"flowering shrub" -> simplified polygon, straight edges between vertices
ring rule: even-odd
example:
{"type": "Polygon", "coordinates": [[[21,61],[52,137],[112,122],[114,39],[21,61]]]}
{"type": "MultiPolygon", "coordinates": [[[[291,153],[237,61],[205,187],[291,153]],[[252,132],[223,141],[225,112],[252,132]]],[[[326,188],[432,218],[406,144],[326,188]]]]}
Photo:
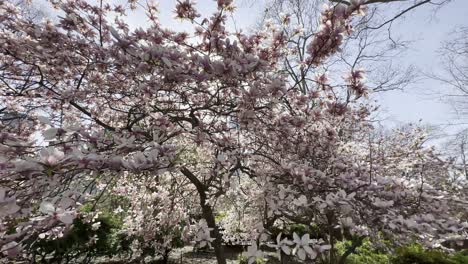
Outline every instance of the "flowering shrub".
{"type": "Polygon", "coordinates": [[[118,232],[122,224],[121,220],[111,214],[101,214],[90,219],[82,218],[76,218],[73,222],[73,227],[65,233],[55,237],[54,230],[50,230],[45,233],[39,234],[38,237],[32,238],[25,242],[25,249],[35,256],[39,261],[44,262],[79,260],[84,264],[98,257],[109,256],[123,256],[127,253],[124,247],[119,244],[123,242],[122,237],[118,237],[118,232]]]}

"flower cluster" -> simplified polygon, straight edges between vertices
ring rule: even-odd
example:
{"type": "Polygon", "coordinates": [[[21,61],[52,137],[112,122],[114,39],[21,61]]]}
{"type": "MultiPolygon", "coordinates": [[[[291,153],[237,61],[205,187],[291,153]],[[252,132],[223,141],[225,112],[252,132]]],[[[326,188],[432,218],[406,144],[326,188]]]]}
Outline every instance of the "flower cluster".
{"type": "Polygon", "coordinates": [[[354,13],[363,14],[365,8],[362,0],[353,0],[349,5],[343,4],[339,4],[331,7],[325,6],[320,20],[321,24],[319,31],[315,33],[314,38],[307,47],[308,56],[307,61],[308,64],[317,65],[332,54],[338,51],[343,41],[344,35],[350,33],[352,29],[350,21],[354,13]]]}

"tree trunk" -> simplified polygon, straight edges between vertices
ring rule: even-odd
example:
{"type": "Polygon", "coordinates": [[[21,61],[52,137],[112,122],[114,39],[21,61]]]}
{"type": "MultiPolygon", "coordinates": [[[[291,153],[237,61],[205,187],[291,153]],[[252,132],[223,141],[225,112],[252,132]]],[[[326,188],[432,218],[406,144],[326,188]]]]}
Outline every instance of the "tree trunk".
{"type": "Polygon", "coordinates": [[[185,167],[182,167],[180,170],[195,186],[199,195],[200,201],[200,205],[202,209],[203,216],[206,221],[209,228],[212,228],[211,237],[215,239],[212,243],[214,248],[217,261],[218,264],[226,264],[226,260],[224,252],[224,248],[222,244],[222,238],[218,228],[216,224],[214,215],[211,206],[207,204],[207,198],[205,190],[207,189],[198,179],[192,172],[185,167]]]}
{"type": "Polygon", "coordinates": [[[211,232],[213,238],[215,238],[215,239],[212,243],[212,244],[214,248],[217,261],[218,264],[226,264],[226,260],[224,252],[224,247],[222,244],[222,238],[218,228],[215,222],[215,218],[212,210],[210,206],[205,204],[203,205],[202,203],[201,207],[202,206],[203,215],[206,221],[207,221],[208,227],[213,228],[211,232]]]}

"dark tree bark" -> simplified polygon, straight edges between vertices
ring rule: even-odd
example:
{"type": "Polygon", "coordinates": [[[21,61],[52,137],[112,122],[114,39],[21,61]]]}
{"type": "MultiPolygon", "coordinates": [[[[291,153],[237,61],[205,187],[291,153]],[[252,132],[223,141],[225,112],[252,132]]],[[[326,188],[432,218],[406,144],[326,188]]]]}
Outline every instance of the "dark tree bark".
{"type": "Polygon", "coordinates": [[[202,209],[203,216],[206,221],[209,228],[212,228],[211,235],[215,240],[212,243],[215,253],[218,264],[226,264],[226,260],[224,252],[224,248],[222,244],[222,238],[218,228],[215,221],[215,217],[212,210],[211,206],[207,204],[206,186],[202,184],[194,174],[190,170],[183,166],[180,170],[190,181],[196,188],[199,195],[200,201],[200,205],[202,209]]]}

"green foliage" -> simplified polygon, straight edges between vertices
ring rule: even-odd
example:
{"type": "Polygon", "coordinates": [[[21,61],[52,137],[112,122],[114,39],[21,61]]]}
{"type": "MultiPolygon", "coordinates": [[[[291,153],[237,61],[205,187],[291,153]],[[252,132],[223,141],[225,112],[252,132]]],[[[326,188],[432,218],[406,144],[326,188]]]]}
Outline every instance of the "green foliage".
{"type": "MultiPolygon", "coordinates": [[[[239,255],[238,258],[238,264],[248,264],[249,262],[248,263],[248,259],[247,257],[243,255],[239,255]]],[[[263,258],[258,258],[253,262],[251,263],[254,264],[264,264],[268,262],[263,258]]]]}
{"type": "Polygon", "coordinates": [[[425,250],[422,246],[417,244],[415,244],[402,247],[397,249],[396,254],[392,259],[392,264],[468,264],[468,252],[459,252],[454,254],[450,254],[442,251],[433,249],[431,250],[425,250]]]}
{"type": "MultiPolygon", "coordinates": [[[[362,245],[356,249],[355,253],[348,256],[346,260],[346,264],[390,264],[390,256],[377,248],[371,243],[369,239],[365,239],[362,243],[362,245]]],[[[351,245],[353,241],[343,241],[337,243],[336,247],[340,256],[344,254],[344,253],[351,245]]]]}
{"type": "MultiPolygon", "coordinates": [[[[123,210],[127,210],[130,206],[131,202],[129,198],[121,195],[117,195],[112,193],[107,193],[97,204],[91,203],[87,203],[82,206],[81,205],[80,211],[84,213],[88,213],[99,210],[99,211],[104,212],[109,212],[119,207],[120,206],[123,210]]],[[[122,213],[118,214],[121,215],[122,213]]]]}
{"type": "Polygon", "coordinates": [[[459,252],[458,252],[453,255],[452,259],[458,264],[468,264],[468,250],[464,250],[459,252]]]}
{"type": "MultiPolygon", "coordinates": [[[[397,248],[394,253],[384,251],[375,246],[369,239],[365,239],[360,247],[358,247],[353,254],[349,255],[346,259],[346,264],[468,264],[468,250],[458,252],[451,254],[440,250],[432,249],[426,249],[422,246],[418,244],[413,244],[397,248]]],[[[341,257],[351,245],[352,241],[343,241],[337,243],[335,247],[341,257]]]]}
{"type": "Polygon", "coordinates": [[[218,222],[219,222],[227,216],[227,213],[225,212],[219,212],[215,217],[215,221],[218,222]]]}
{"type": "Polygon", "coordinates": [[[6,234],[8,234],[8,235],[16,233],[16,227],[21,224],[20,223],[24,222],[28,220],[28,218],[16,218],[9,222],[9,223],[7,227],[6,234]]]}
{"type": "Polygon", "coordinates": [[[99,228],[93,230],[92,223],[87,223],[81,218],[76,218],[73,223],[72,227],[63,237],[55,239],[38,239],[34,242],[29,244],[31,251],[40,258],[45,259],[46,257],[58,262],[64,259],[76,259],[82,257],[92,258],[100,256],[109,256],[122,255],[130,251],[128,238],[118,232],[122,225],[122,218],[112,213],[104,212],[99,215],[95,222],[100,222],[99,228]]]}

